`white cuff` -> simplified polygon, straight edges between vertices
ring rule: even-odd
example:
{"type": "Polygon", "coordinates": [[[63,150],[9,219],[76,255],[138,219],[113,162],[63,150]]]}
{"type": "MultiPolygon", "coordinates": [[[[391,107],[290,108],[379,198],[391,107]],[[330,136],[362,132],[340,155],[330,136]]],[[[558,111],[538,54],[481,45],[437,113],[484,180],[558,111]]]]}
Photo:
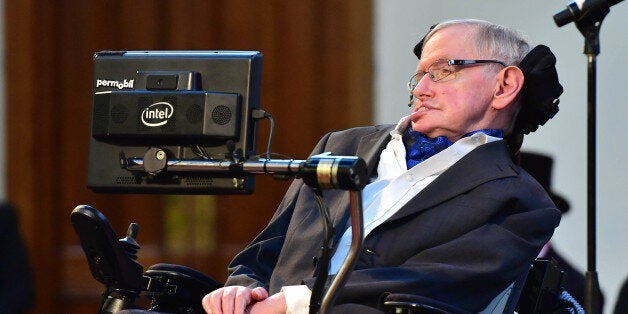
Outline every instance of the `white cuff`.
{"type": "Polygon", "coordinates": [[[305,314],[309,313],[309,304],[311,295],[311,291],[309,289],[306,285],[296,285],[294,286],[284,286],[281,290],[284,294],[285,299],[287,307],[287,311],[286,314],[305,314]]]}

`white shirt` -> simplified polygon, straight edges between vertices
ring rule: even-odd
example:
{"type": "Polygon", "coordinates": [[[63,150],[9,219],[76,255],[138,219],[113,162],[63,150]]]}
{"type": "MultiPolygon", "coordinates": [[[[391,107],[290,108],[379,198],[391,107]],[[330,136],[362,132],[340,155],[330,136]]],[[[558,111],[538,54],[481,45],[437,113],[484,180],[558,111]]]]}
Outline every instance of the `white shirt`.
{"type": "MultiPolygon", "coordinates": [[[[477,133],[459,140],[447,148],[410,169],[407,169],[405,148],[402,138],[402,134],[409,124],[409,117],[404,117],[399,122],[396,127],[391,133],[391,139],[381,154],[377,170],[378,176],[362,190],[363,200],[364,237],[368,236],[371,231],[384,222],[446,170],[475,148],[487,143],[501,139],[481,133],[477,133]]],[[[309,309],[309,300],[311,293],[306,286],[292,286],[283,288],[288,308],[287,313],[307,313],[309,309]]],[[[330,275],[336,274],[348,253],[351,242],[351,226],[349,226],[340,239],[337,250],[331,260],[329,272],[330,275]]]]}

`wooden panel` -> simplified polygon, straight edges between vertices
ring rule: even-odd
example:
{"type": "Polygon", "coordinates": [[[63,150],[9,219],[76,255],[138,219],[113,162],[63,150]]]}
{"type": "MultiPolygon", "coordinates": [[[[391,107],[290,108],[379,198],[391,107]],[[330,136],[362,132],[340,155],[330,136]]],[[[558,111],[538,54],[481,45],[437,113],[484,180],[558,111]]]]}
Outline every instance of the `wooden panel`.
{"type": "MultiPolygon", "coordinates": [[[[96,311],[102,287],[92,278],[69,219],[70,211],[78,204],[91,204],[105,214],[121,238],[130,222],[140,223],[140,262],[146,267],[157,262],[181,263],[198,269],[220,280],[226,277],[226,265],[233,256],[265,226],[290,182],[277,181],[267,176],[258,176],[255,194],[248,196],[222,196],[210,199],[180,196],[175,198],[156,195],[117,195],[95,194],[85,187],[87,146],[89,138],[92,82],[93,54],[101,50],[260,50],[264,55],[261,107],[273,115],[276,125],[272,151],[303,160],[324,132],[371,123],[371,5],[369,1],[244,1],[181,1],[175,0],[97,1],[69,0],[60,5],[54,1],[21,0],[5,2],[7,77],[7,173],[8,199],[18,207],[35,274],[37,289],[35,313],[84,313],[90,308],[96,311]],[[202,213],[210,226],[198,225],[185,233],[193,244],[191,249],[182,251],[173,247],[167,235],[177,209],[179,218],[202,213]],[[199,245],[198,232],[207,232],[214,246],[199,245]]],[[[265,152],[269,122],[261,121],[258,151],[265,152]]]]}

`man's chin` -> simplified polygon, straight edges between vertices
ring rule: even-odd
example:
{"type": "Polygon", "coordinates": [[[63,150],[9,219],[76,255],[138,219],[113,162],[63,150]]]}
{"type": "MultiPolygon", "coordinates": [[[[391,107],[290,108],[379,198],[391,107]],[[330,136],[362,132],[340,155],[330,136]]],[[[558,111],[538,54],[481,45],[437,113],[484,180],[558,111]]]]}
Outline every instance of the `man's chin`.
{"type": "Polygon", "coordinates": [[[411,126],[414,131],[419,132],[423,134],[431,137],[430,134],[435,133],[434,129],[429,127],[426,127],[426,124],[422,122],[419,122],[411,121],[411,126]]]}
{"type": "Polygon", "coordinates": [[[412,129],[416,132],[422,133],[424,135],[430,138],[434,138],[443,136],[446,137],[451,140],[451,134],[449,133],[445,133],[434,128],[429,128],[427,127],[423,124],[420,125],[413,122],[411,124],[412,129]]]}

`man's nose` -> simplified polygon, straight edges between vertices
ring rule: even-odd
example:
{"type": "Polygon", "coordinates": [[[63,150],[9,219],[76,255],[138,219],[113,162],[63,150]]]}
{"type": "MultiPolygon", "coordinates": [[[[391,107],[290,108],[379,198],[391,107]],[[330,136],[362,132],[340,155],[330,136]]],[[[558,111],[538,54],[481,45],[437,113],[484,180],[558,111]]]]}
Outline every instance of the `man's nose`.
{"type": "Polygon", "coordinates": [[[417,80],[417,84],[414,88],[411,93],[414,98],[417,99],[421,99],[430,96],[432,93],[431,85],[433,83],[429,77],[429,73],[427,73],[421,77],[417,77],[418,81],[417,80]]]}

